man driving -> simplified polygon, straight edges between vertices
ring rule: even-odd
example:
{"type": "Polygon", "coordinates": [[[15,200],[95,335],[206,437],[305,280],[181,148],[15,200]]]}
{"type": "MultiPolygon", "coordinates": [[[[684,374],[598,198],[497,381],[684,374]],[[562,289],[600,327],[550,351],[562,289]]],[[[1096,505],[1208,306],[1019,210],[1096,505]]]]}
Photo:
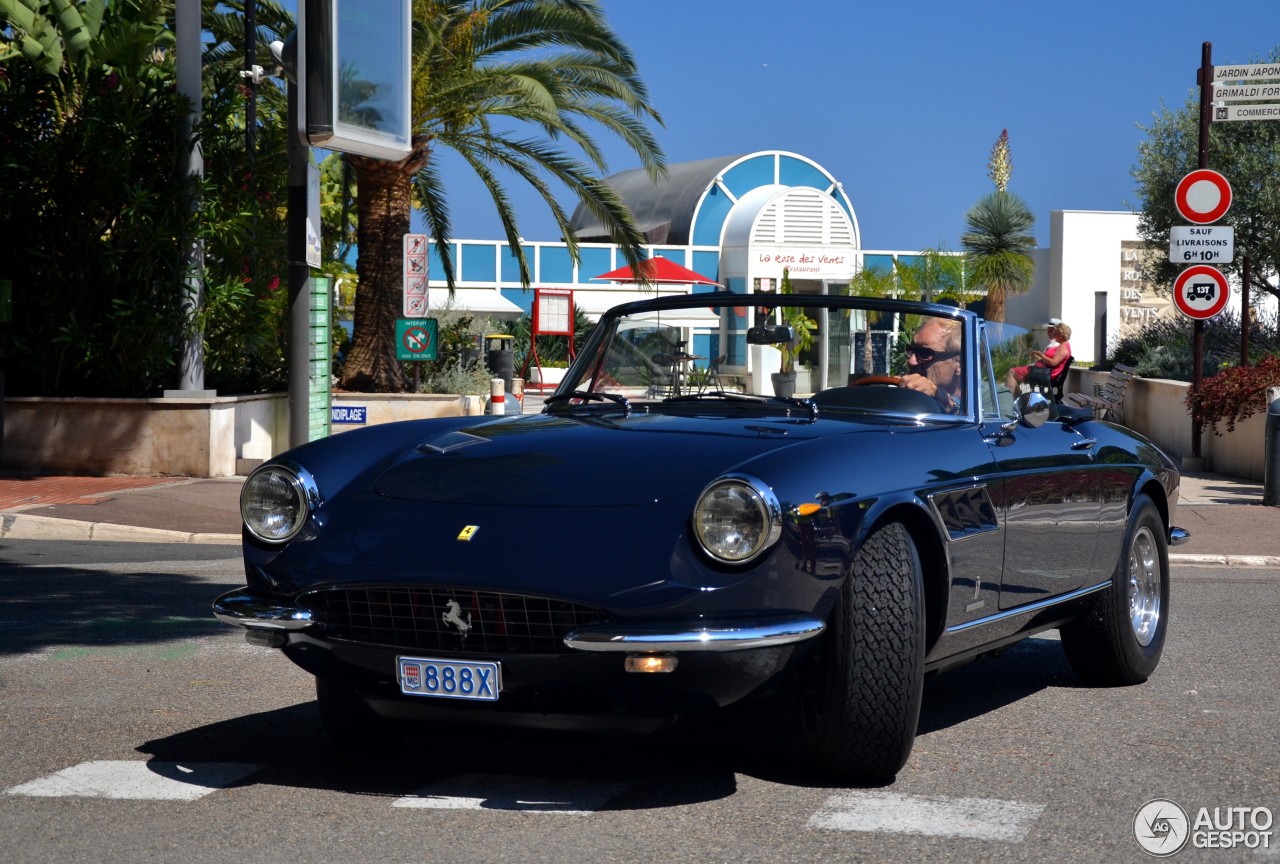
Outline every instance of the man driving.
{"type": "Polygon", "coordinates": [[[901,378],[901,386],[921,392],[934,398],[943,413],[958,414],[962,412],[963,406],[961,395],[962,377],[961,351],[962,339],[962,322],[956,319],[942,318],[928,318],[914,333],[907,358],[908,373],[901,378]]]}

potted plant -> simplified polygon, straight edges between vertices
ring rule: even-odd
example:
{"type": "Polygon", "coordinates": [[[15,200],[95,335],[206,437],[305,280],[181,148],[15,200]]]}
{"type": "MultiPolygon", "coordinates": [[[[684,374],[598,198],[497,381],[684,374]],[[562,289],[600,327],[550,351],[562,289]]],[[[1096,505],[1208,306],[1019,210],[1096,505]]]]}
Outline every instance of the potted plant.
{"type": "MultiPolygon", "coordinates": [[[[803,308],[783,305],[782,310],[783,323],[792,327],[795,339],[779,346],[781,357],[780,371],[771,375],[775,396],[789,398],[794,395],[796,386],[796,373],[795,364],[797,356],[811,347],[813,343],[813,336],[818,323],[808,316],[803,308]]],[[[784,269],[780,287],[780,294],[787,295],[794,294],[789,276],[789,269],[784,269]]]]}

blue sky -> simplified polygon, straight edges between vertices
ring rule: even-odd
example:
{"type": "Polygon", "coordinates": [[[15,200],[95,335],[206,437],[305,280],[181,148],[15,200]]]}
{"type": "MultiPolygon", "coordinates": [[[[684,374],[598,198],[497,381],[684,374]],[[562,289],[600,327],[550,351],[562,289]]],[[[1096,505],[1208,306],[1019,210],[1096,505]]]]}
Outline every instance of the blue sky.
{"type": "MultiPolygon", "coordinates": [[[[858,0],[605,0],[610,23],[631,48],[665,126],[655,131],[670,163],[773,149],[789,150],[813,159],[842,181],[856,211],[864,249],[959,248],[966,210],[993,186],[986,173],[990,151],[1002,129],[1009,129],[1014,169],[1010,188],[1032,207],[1039,245],[1047,245],[1051,210],[1131,210],[1138,206],[1131,173],[1145,126],[1162,104],[1180,108],[1194,87],[1203,41],[1211,42],[1215,65],[1260,62],[1280,41],[1279,0],[1232,0],[1223,4],[1172,0],[1020,0],[902,0],[870,3],[858,0]]],[[[501,225],[483,191],[458,161],[444,154],[441,161],[457,239],[500,239],[501,225]]],[[[560,233],[538,198],[513,177],[506,185],[515,202],[521,235],[527,240],[557,240],[560,233]]],[[[634,155],[609,140],[609,173],[639,167],[634,155]]],[[[570,213],[575,203],[566,195],[561,201],[570,213]]]]}

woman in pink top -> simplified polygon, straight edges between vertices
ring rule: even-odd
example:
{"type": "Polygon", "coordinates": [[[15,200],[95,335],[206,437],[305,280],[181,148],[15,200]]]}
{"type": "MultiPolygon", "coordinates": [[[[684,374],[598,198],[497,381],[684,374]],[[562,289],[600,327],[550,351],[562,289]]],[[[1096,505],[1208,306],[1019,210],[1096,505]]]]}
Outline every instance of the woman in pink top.
{"type": "Polygon", "coordinates": [[[1044,351],[1032,350],[1031,355],[1036,362],[1028,366],[1019,366],[1011,368],[1007,377],[1006,384],[1010,391],[1016,393],[1020,385],[1026,381],[1032,368],[1048,368],[1050,381],[1056,380],[1062,373],[1065,361],[1072,356],[1069,341],[1071,328],[1055,318],[1055,323],[1051,322],[1047,327],[1050,342],[1044,351]]]}

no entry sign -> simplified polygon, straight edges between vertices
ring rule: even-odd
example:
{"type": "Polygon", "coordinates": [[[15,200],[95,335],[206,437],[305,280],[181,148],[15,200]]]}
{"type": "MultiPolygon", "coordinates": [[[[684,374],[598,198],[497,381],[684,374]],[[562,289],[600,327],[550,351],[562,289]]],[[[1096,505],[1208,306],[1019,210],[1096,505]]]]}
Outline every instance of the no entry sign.
{"type": "Polygon", "coordinates": [[[1216,268],[1205,265],[1195,265],[1184,270],[1175,280],[1173,298],[1175,305],[1181,313],[1193,319],[1203,320],[1214,317],[1223,310],[1229,298],[1229,288],[1225,275],[1216,268]]]}
{"type": "Polygon", "coordinates": [[[1223,175],[1209,169],[1198,169],[1187,174],[1178,184],[1175,193],[1175,203],[1179,214],[1188,221],[1197,224],[1209,224],[1215,222],[1227,213],[1232,202],[1232,191],[1229,183],[1223,175]]]}

